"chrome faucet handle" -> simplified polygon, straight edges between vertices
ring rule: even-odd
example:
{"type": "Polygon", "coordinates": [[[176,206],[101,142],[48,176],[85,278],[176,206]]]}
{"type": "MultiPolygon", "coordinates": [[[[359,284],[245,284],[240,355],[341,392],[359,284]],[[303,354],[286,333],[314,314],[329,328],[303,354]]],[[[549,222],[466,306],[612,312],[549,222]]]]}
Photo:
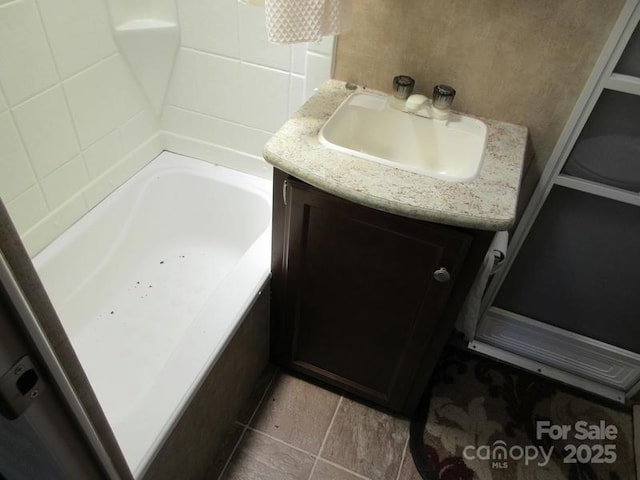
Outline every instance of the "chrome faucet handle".
{"type": "Polygon", "coordinates": [[[415,83],[414,79],[409,76],[405,75],[400,75],[393,78],[393,86],[392,91],[394,97],[401,100],[405,100],[412,94],[415,83]]]}
{"type": "Polygon", "coordinates": [[[446,85],[440,84],[435,86],[433,90],[433,94],[432,103],[434,108],[441,110],[447,110],[450,108],[456,93],[455,89],[453,87],[446,85]]]}

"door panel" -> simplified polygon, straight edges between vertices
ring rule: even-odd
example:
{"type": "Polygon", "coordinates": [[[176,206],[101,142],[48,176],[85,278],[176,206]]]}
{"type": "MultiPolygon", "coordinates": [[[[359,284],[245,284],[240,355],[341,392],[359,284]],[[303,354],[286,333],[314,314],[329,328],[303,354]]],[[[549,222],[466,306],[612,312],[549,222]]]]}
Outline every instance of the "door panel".
{"type": "Polygon", "coordinates": [[[640,268],[640,208],[567,188],[554,186],[510,270],[495,301],[496,306],[555,326],[635,352],[640,354],[640,285],[638,279],[640,268]]]}

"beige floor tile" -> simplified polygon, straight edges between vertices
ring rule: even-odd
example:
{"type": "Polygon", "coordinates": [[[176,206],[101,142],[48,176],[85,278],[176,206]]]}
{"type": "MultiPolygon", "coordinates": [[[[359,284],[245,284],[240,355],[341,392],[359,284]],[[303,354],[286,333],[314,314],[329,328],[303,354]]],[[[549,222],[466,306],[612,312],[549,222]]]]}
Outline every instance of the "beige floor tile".
{"type": "Polygon", "coordinates": [[[319,460],[313,473],[310,480],[361,480],[366,477],[359,476],[334,466],[321,460],[319,460]]]}
{"type": "Polygon", "coordinates": [[[400,466],[403,450],[409,434],[409,422],[383,413],[345,398],[340,405],[320,457],[342,466],[374,480],[384,480],[395,479],[400,466]]]}
{"type": "Polygon", "coordinates": [[[221,479],[228,480],[307,480],[313,467],[314,457],[286,445],[257,432],[247,431],[221,479]]]}
{"type": "Polygon", "coordinates": [[[319,450],[340,398],[338,395],[292,376],[280,372],[276,377],[273,382],[252,422],[252,428],[268,434],[283,441],[316,455],[319,450]]]}
{"type": "Polygon", "coordinates": [[[418,473],[410,453],[408,448],[403,462],[398,480],[422,480],[420,473],[418,473]]]}

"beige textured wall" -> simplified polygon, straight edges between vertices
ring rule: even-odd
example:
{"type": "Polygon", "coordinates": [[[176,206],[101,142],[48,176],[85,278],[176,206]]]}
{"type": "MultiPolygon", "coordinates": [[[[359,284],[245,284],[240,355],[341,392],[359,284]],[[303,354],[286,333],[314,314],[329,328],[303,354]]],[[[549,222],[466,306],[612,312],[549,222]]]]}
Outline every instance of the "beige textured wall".
{"type": "Polygon", "coordinates": [[[433,85],[440,83],[450,84],[458,90],[453,108],[470,113],[528,126],[536,157],[530,177],[535,181],[548,158],[562,129],[625,2],[620,0],[354,0],[353,29],[339,37],[334,77],[390,92],[392,77],[397,74],[407,74],[416,79],[416,91],[430,95],[433,85]]]}

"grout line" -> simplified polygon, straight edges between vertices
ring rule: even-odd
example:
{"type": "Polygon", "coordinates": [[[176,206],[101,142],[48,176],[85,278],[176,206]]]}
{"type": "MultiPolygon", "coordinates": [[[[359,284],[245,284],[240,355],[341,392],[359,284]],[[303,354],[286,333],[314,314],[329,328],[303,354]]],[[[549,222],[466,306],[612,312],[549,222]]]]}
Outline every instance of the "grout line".
{"type": "MultiPolygon", "coordinates": [[[[17,194],[11,199],[6,202],[8,203],[16,199],[21,195],[25,193],[35,185],[40,185],[40,178],[34,166],[32,157],[28,150],[24,136],[18,124],[15,113],[12,107],[7,103],[8,108],[7,112],[10,118],[24,152],[28,166],[32,173],[34,182],[26,187],[26,188],[17,194]]],[[[49,205],[45,198],[45,203],[49,209],[49,205]]],[[[6,94],[5,99],[6,101],[6,94]]]]}
{"type": "MultiPolygon", "coordinates": [[[[76,73],[71,75],[64,79],[60,79],[60,86],[75,135],[78,147],[81,154],[88,179],[92,179],[84,155],[84,151],[93,145],[97,143],[112,133],[113,130],[118,130],[124,123],[103,135],[85,147],[83,147],[82,141],[78,131],[77,120],[69,102],[67,87],[67,81],[72,79],[95,67],[102,65],[107,61],[119,54],[117,50],[116,52],[87,67],[76,73]]],[[[124,122],[126,123],[131,120],[132,117],[124,122]]]]}
{"type": "MultiPolygon", "coordinates": [[[[102,65],[113,58],[120,54],[118,49],[116,51],[101,59],[97,62],[90,65],[73,74],[70,75],[63,79],[60,74],[56,59],[54,59],[59,79],[59,83],[75,136],[78,148],[80,153],[87,178],[90,183],[93,178],[90,173],[84,153],[86,149],[100,141],[112,133],[112,130],[94,141],[86,147],[83,147],[82,140],[79,133],[77,124],[78,122],[71,107],[67,90],[67,81],[71,80],[98,66],[102,65]]],[[[123,125],[120,125],[113,130],[118,130],[123,125]]],[[[85,206],[89,207],[85,197],[85,206]]],[[[53,58],[53,50],[51,53],[53,58]]]]}
{"type": "MultiPolygon", "coordinates": [[[[56,74],[57,80],[55,87],[59,87],[64,100],[65,107],[72,127],[78,153],[80,155],[87,179],[90,179],[89,171],[82,153],[81,141],[77,126],[77,120],[74,118],[73,111],[70,106],[67,94],[63,84],[63,80],[59,63],[59,59],[55,53],[51,43],[50,34],[45,23],[39,3],[35,0],[34,5],[35,5],[41,27],[46,39],[47,47],[56,74]]],[[[45,196],[45,201],[47,200],[45,196]]]]}
{"type": "MultiPolygon", "coordinates": [[[[143,108],[124,121],[122,124],[115,127],[97,139],[90,143],[85,147],[80,146],[80,153],[84,154],[88,150],[90,149],[103,140],[107,137],[115,133],[119,134],[122,128],[124,127],[139,115],[146,110],[143,108]]],[[[161,129],[157,129],[154,135],[160,132],[161,129]]],[[[132,152],[125,152],[124,155],[125,156],[132,152]]]]}
{"type": "MultiPolygon", "coordinates": [[[[36,97],[40,96],[58,87],[64,88],[64,84],[69,80],[74,78],[91,69],[118,55],[118,52],[113,53],[103,58],[75,73],[65,78],[61,77],[57,70],[58,67],[50,50],[50,56],[52,57],[54,66],[58,79],[54,83],[43,88],[30,95],[26,98],[14,104],[10,104],[8,98],[5,93],[5,99],[9,108],[12,109],[18,108],[36,97]]],[[[19,2],[23,0],[15,0],[19,2]]]]}
{"type": "Polygon", "coordinates": [[[225,60],[236,62],[242,64],[265,69],[280,73],[288,74],[293,73],[291,70],[286,70],[279,68],[267,65],[260,64],[245,60],[239,57],[232,57],[221,54],[181,45],[180,49],[191,52],[206,55],[225,60]]]}
{"type": "Polygon", "coordinates": [[[350,474],[359,478],[363,480],[371,480],[370,478],[363,475],[359,473],[349,469],[341,465],[331,461],[324,459],[322,459],[322,461],[331,465],[343,471],[350,473],[350,474]]]}
{"type": "Polygon", "coordinates": [[[9,1],[1,5],[0,4],[0,9],[6,7],[10,6],[14,4],[16,4],[22,0],[9,0],[9,1]]]}
{"type": "Polygon", "coordinates": [[[27,158],[28,163],[34,175],[35,183],[16,196],[14,200],[28,191],[35,185],[38,189],[47,209],[47,213],[44,217],[39,219],[36,223],[30,226],[23,232],[19,232],[21,236],[39,223],[52,213],[52,208],[45,194],[40,181],[41,180],[34,165],[32,156],[27,147],[27,143],[17,120],[14,109],[19,107],[30,100],[55,88],[60,86],[60,76],[57,63],[53,53],[48,34],[46,30],[38,2],[34,0],[33,4],[36,10],[39,24],[46,41],[48,52],[55,70],[56,78],[56,82],[43,90],[14,105],[10,104],[9,99],[6,94],[6,90],[3,90],[3,95],[12,119],[15,129],[18,134],[27,158]]]}
{"type": "Polygon", "coordinates": [[[317,455],[314,454],[297,446],[290,444],[267,433],[246,425],[246,430],[262,435],[281,444],[291,448],[295,450],[310,456],[317,460],[317,455]]]}
{"type": "Polygon", "coordinates": [[[103,140],[107,137],[115,133],[119,133],[119,127],[115,127],[96,140],[93,141],[85,147],[80,147],[83,154],[88,150],[90,149],[103,140]]]}
{"type": "MultiPolygon", "coordinates": [[[[121,123],[117,126],[114,130],[118,132],[118,139],[124,153],[122,154],[126,155],[129,150],[125,146],[123,140],[123,132],[126,131],[127,126],[131,124],[136,119],[144,114],[148,110],[144,107],[143,107],[121,123]]],[[[154,128],[154,135],[158,133],[161,130],[158,128],[154,128]]],[[[94,144],[103,139],[106,135],[94,142],[94,144]]],[[[110,135],[113,131],[113,130],[109,132],[110,135]]],[[[136,147],[132,149],[135,150],[136,147]]]]}
{"type": "MultiPolygon", "coordinates": [[[[47,43],[48,50],[56,73],[57,79],[56,86],[60,89],[76,142],[77,151],[78,151],[87,181],[90,183],[92,179],[84,154],[82,143],[77,124],[78,123],[70,104],[67,91],[64,83],[66,80],[82,73],[90,68],[103,63],[107,59],[105,58],[66,78],[62,76],[58,58],[55,53],[51,43],[50,34],[44,21],[40,5],[36,0],[35,4],[41,27],[44,33],[47,43]]],[[[44,198],[51,212],[56,209],[52,209],[47,198],[44,195],[44,189],[41,187],[44,198]]],[[[85,210],[89,207],[88,202],[83,194],[82,199],[84,204],[85,210]]],[[[86,183],[81,191],[88,185],[86,183]]],[[[62,166],[60,164],[56,170],[62,166]]]]}
{"type": "Polygon", "coordinates": [[[345,397],[341,396],[337,404],[329,425],[326,431],[322,442],[320,448],[316,457],[309,476],[309,480],[311,479],[314,473],[319,459],[323,451],[328,437],[331,429],[333,425],[338,412],[344,398],[345,397]]]}
{"type": "Polygon", "coordinates": [[[295,53],[294,50],[294,46],[290,44],[289,49],[289,63],[287,83],[287,96],[286,103],[287,103],[286,107],[287,117],[290,118],[292,114],[291,110],[292,104],[292,82],[293,84],[292,76],[294,72],[293,70],[294,58],[295,53]]]}
{"type": "Polygon", "coordinates": [[[60,82],[62,84],[74,79],[79,76],[90,70],[95,68],[105,63],[115,57],[120,56],[119,50],[116,50],[92,64],[87,66],[76,72],[71,74],[64,78],[61,77],[60,82]]]}
{"type": "Polygon", "coordinates": [[[5,93],[5,99],[7,102],[7,104],[11,110],[15,109],[19,109],[19,108],[33,100],[50,92],[57,88],[61,87],[61,82],[57,82],[53,84],[44,88],[44,89],[40,90],[26,98],[18,102],[14,105],[9,105],[8,101],[5,93]]]}
{"type": "Polygon", "coordinates": [[[238,421],[234,422],[244,427],[241,433],[239,438],[226,461],[219,475],[217,480],[222,480],[223,476],[227,470],[229,465],[237,450],[249,427],[248,425],[250,424],[263,402],[266,395],[279,371],[279,368],[276,368],[275,372],[274,372],[264,390],[257,405],[254,410],[249,419],[246,426],[238,421]]]}
{"type": "MultiPolygon", "coordinates": [[[[234,34],[235,32],[235,38],[237,42],[237,47],[236,51],[239,57],[242,50],[242,38],[241,32],[243,31],[241,18],[240,5],[241,1],[233,2],[234,4],[235,24],[236,28],[234,34]]],[[[224,57],[227,58],[233,58],[231,57],[224,57]]]]}
{"type": "Polygon", "coordinates": [[[166,103],[165,106],[177,109],[185,112],[203,116],[230,124],[236,126],[245,128],[256,131],[262,133],[267,134],[272,136],[276,132],[273,132],[256,127],[251,126],[221,117],[195,110],[171,103],[166,103]]]}
{"type": "MultiPolygon", "coordinates": [[[[317,455],[250,426],[237,421],[235,423],[244,427],[244,429],[232,452],[229,456],[217,480],[222,480],[231,462],[237,451],[242,440],[248,431],[264,436],[278,443],[310,456],[314,458],[314,463],[309,475],[309,480],[312,478],[319,460],[329,464],[358,478],[364,480],[371,480],[370,478],[334,462],[324,459],[320,457],[338,413],[339,409],[344,397],[340,397],[333,415],[324,437],[317,455]]],[[[258,405],[248,423],[252,422],[255,415],[262,404],[270,387],[278,372],[277,370],[266,388],[258,405]]],[[[403,451],[403,455],[406,450],[408,444],[408,440],[403,451]]]]}
{"type": "MultiPolygon", "coordinates": [[[[170,139],[176,139],[180,141],[186,141],[190,142],[190,148],[194,145],[209,147],[209,148],[213,147],[220,150],[259,160],[268,165],[264,158],[257,154],[244,151],[222,145],[221,144],[199,138],[181,134],[166,130],[161,130],[162,133],[166,135],[170,139]]],[[[237,169],[237,168],[229,166],[229,163],[224,163],[217,160],[209,162],[221,166],[226,166],[225,168],[237,169]]],[[[183,155],[192,156],[191,154],[183,153],[183,155]]],[[[166,143],[164,148],[167,149],[166,143]]]]}
{"type": "Polygon", "coordinates": [[[400,480],[400,476],[404,465],[408,448],[410,437],[410,435],[408,435],[403,450],[400,464],[399,465],[398,472],[396,476],[396,480],[400,480]]]}
{"type": "Polygon", "coordinates": [[[24,191],[25,192],[34,185],[38,185],[46,205],[49,213],[53,212],[58,207],[53,207],[45,194],[41,181],[57,171],[63,166],[78,156],[82,156],[82,163],[89,178],[80,146],[79,139],[74,121],[68,106],[66,95],[60,83],[57,83],[11,107],[8,110],[23,147],[29,166],[33,173],[36,182],[24,191]],[[77,149],[76,153],[49,172],[41,176],[36,170],[33,157],[28,148],[22,129],[17,120],[15,110],[32,101],[56,90],[60,89],[70,120],[77,149]]]}
{"type": "Polygon", "coordinates": [[[238,439],[224,465],[218,477],[217,476],[217,480],[222,480],[224,475],[225,474],[230,463],[235,453],[243,439],[245,435],[247,428],[245,427],[241,433],[238,439]]]}
{"type": "Polygon", "coordinates": [[[258,411],[262,405],[266,396],[270,389],[275,379],[278,374],[280,369],[277,367],[266,386],[260,398],[247,423],[247,427],[250,425],[258,411]]]}

